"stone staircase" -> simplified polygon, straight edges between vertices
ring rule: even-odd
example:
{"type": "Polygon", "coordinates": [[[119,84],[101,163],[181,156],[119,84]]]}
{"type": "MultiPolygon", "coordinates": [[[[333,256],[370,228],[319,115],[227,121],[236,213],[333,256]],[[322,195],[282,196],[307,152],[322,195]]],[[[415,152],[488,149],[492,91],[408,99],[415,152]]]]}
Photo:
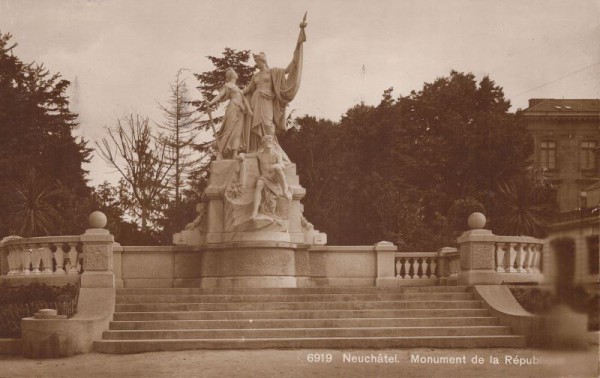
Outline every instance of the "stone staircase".
{"type": "Polygon", "coordinates": [[[525,337],[511,334],[510,327],[500,326],[498,322],[466,288],[461,286],[378,288],[373,287],[262,289],[133,288],[117,289],[117,302],[113,320],[100,341],[95,342],[95,350],[104,353],[131,353],[196,349],[331,348],[398,348],[431,347],[440,348],[525,347],[525,337]]]}

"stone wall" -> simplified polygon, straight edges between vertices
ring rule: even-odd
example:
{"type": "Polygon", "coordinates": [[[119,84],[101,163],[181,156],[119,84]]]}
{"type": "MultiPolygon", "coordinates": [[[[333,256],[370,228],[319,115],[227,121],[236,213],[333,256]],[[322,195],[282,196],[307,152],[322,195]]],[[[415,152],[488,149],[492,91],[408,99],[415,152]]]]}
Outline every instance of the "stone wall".
{"type": "MultiPolygon", "coordinates": [[[[390,243],[382,245],[378,244],[374,246],[313,246],[306,251],[309,253],[302,253],[303,248],[297,248],[295,254],[290,256],[294,261],[296,270],[288,275],[297,277],[297,286],[311,287],[324,286],[375,286],[378,278],[394,279],[394,257],[395,247],[390,243]],[[387,249],[391,256],[382,257],[382,249],[387,249]],[[384,267],[388,268],[386,273],[384,267]]],[[[155,247],[115,246],[113,250],[116,287],[201,287],[202,279],[215,274],[218,267],[203,267],[204,255],[223,253],[227,251],[211,250],[208,246],[204,249],[196,247],[174,246],[155,247]]],[[[235,261],[226,259],[222,262],[234,265],[235,261]]]]}

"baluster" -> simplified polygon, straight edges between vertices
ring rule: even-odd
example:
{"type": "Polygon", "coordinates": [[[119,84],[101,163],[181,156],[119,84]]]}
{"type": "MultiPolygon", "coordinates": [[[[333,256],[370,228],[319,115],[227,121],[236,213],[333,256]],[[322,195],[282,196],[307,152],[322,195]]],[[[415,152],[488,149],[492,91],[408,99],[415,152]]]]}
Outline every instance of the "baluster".
{"type": "Polygon", "coordinates": [[[52,274],[53,272],[52,255],[52,251],[49,244],[47,244],[37,249],[40,253],[43,266],[43,270],[42,273],[45,274],[52,274]]]}
{"type": "Polygon", "coordinates": [[[514,272],[516,271],[514,267],[517,256],[517,252],[516,247],[519,243],[508,243],[509,251],[509,261],[508,272],[514,272]]]}
{"type": "Polygon", "coordinates": [[[538,244],[535,244],[532,248],[533,255],[532,260],[533,258],[532,266],[532,270],[536,273],[540,273],[540,262],[542,258],[542,245],[538,244]]]}
{"type": "Polygon", "coordinates": [[[66,274],[66,273],[64,269],[65,261],[64,257],[65,257],[64,245],[62,244],[63,243],[55,245],[56,249],[54,253],[54,258],[56,263],[56,267],[55,274],[66,274]]]}
{"type": "Polygon", "coordinates": [[[430,278],[434,278],[433,279],[437,278],[436,273],[437,262],[437,258],[431,258],[430,263],[430,278]]]}
{"type": "Polygon", "coordinates": [[[21,259],[22,273],[20,273],[24,275],[28,275],[32,272],[30,270],[31,264],[31,255],[30,246],[26,244],[22,246],[22,247],[20,255],[21,255],[21,259]]]}
{"type": "Polygon", "coordinates": [[[516,259],[517,267],[517,272],[523,272],[525,271],[524,266],[526,254],[526,244],[522,243],[518,243],[516,248],[517,250],[517,261],[516,259]]]}
{"type": "Polygon", "coordinates": [[[451,262],[451,271],[453,276],[457,275],[459,271],[460,265],[460,260],[456,259],[458,258],[453,258],[453,260],[451,262]]]}
{"type": "Polygon", "coordinates": [[[7,254],[8,270],[7,275],[12,275],[12,273],[14,269],[14,264],[13,259],[12,250],[11,246],[6,246],[5,249],[7,254]]]}
{"type": "Polygon", "coordinates": [[[412,265],[413,271],[413,275],[410,277],[413,279],[418,279],[418,271],[419,263],[417,258],[413,258],[412,261],[413,261],[412,265]]]}
{"type": "Polygon", "coordinates": [[[411,278],[409,274],[410,266],[409,258],[404,258],[404,277],[402,278],[407,279],[411,278]]]}
{"type": "Polygon", "coordinates": [[[423,258],[422,261],[422,272],[421,279],[426,279],[428,278],[427,271],[428,265],[427,258],[423,258]]]}
{"type": "Polygon", "coordinates": [[[533,244],[528,244],[524,245],[524,247],[525,252],[526,250],[525,258],[525,262],[523,266],[525,272],[531,272],[531,268],[533,252],[533,244]]]}
{"type": "Polygon", "coordinates": [[[41,254],[41,248],[35,245],[31,249],[31,258],[32,270],[32,274],[40,274],[41,259],[42,255],[41,254]]]}
{"type": "MultiPolygon", "coordinates": [[[[12,250],[9,246],[5,246],[4,249],[6,252],[6,257],[8,264],[8,270],[7,275],[11,275],[12,269],[13,271],[12,251],[12,250]]],[[[2,249],[0,249],[0,259],[2,255],[2,249]]],[[[0,273],[1,275],[1,270],[0,273]]]]}
{"type": "Polygon", "coordinates": [[[84,258],[83,253],[83,246],[79,243],[77,243],[75,248],[81,248],[78,250],[82,252],[79,253],[78,251],[78,256],[77,265],[76,267],[79,275],[80,274],[83,272],[83,267],[84,261],[83,263],[84,258]]]}
{"type": "Polygon", "coordinates": [[[9,271],[7,275],[19,275],[21,268],[20,247],[16,245],[11,246],[7,246],[8,252],[9,271]]]}
{"type": "Polygon", "coordinates": [[[499,272],[505,272],[505,256],[506,252],[505,247],[506,247],[506,243],[497,243],[496,246],[496,271],[499,272]]]}
{"type": "Polygon", "coordinates": [[[78,267],[78,258],[77,243],[68,243],[68,244],[70,248],[68,253],[68,257],[69,261],[67,274],[79,274],[78,267]]]}
{"type": "Polygon", "coordinates": [[[401,278],[401,271],[402,265],[400,259],[401,258],[396,258],[395,261],[396,276],[397,278],[401,278]]]}

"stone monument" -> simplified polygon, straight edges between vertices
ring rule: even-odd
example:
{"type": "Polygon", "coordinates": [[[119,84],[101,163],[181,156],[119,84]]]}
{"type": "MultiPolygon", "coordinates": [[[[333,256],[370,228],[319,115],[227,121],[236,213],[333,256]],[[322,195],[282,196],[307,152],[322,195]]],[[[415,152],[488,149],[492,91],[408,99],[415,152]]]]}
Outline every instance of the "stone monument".
{"type": "Polygon", "coordinates": [[[295,166],[278,143],[276,133],[285,131],[285,106],[294,99],[301,84],[303,45],[306,40],[305,29],[307,25],[305,15],[291,61],[286,68],[269,68],[265,53],[254,54],[258,70],[247,87],[241,90],[234,84],[237,76],[233,70],[227,70],[227,83],[211,104],[221,101],[230,100],[218,138],[219,158],[211,163],[211,175],[201,203],[197,205],[198,217],[182,231],[174,235],[174,244],[196,247],[202,255],[201,287],[296,287],[298,280],[308,275],[308,249],[312,245],[326,243],[326,235],[317,231],[303,216],[303,206],[300,202],[307,192],[300,185],[295,166]]]}

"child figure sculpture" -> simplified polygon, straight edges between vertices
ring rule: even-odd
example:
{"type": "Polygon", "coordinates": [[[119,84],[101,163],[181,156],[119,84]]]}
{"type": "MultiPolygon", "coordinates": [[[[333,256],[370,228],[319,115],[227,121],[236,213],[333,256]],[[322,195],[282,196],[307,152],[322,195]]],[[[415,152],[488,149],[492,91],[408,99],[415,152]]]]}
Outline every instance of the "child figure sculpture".
{"type": "Polygon", "coordinates": [[[261,140],[261,147],[257,152],[245,154],[241,153],[238,155],[238,159],[243,162],[246,157],[256,157],[258,160],[260,176],[257,180],[254,195],[253,209],[251,217],[251,220],[256,219],[261,204],[263,204],[263,211],[269,215],[273,214],[275,210],[275,206],[269,197],[284,197],[291,201],[292,194],[288,186],[284,171],[285,167],[281,153],[273,149],[274,143],[274,137],[270,135],[265,135],[261,140]],[[269,189],[264,191],[267,198],[263,198],[263,189],[269,189]]]}

